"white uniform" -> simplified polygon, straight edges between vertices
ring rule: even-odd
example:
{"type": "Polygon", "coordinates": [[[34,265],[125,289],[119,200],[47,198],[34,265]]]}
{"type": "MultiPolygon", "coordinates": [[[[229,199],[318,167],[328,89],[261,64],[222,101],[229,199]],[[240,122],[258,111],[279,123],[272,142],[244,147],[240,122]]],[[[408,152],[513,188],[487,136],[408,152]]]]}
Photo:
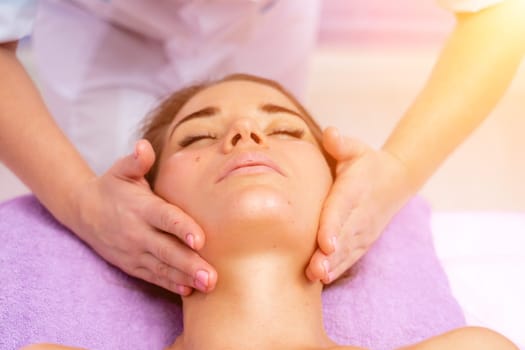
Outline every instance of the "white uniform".
{"type": "MultiPolygon", "coordinates": [[[[39,0],[33,32],[33,51],[44,98],[56,120],[96,172],[100,173],[109,167],[117,157],[129,152],[140,120],[159,100],[170,92],[190,83],[216,78],[235,72],[246,72],[278,80],[299,97],[305,84],[308,59],[315,44],[321,0],[64,0],[39,0]]],[[[16,39],[30,32],[30,20],[37,0],[12,0],[0,2],[0,42],[16,39]]],[[[457,11],[475,11],[503,0],[437,0],[443,5],[457,11]]]]}

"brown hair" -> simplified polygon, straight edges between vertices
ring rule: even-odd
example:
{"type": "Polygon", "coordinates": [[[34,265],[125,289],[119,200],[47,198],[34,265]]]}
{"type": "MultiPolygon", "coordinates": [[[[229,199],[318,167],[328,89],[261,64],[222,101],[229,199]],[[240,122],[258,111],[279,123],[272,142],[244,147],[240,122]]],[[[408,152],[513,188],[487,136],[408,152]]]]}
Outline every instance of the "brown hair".
{"type": "Polygon", "coordinates": [[[329,166],[333,177],[335,177],[335,160],[322,148],[322,131],[319,125],[293,95],[284,88],[278,83],[272,80],[252,75],[239,73],[226,76],[219,80],[197,84],[179,90],[171,94],[150,113],[141,127],[142,137],[150,142],[152,146],[156,156],[155,162],[146,176],[146,180],[153,186],[157,175],[158,167],[165,141],[166,131],[176,115],[189,100],[202,90],[212,86],[223,82],[240,80],[256,82],[265,85],[269,86],[279,91],[287,97],[295,106],[305,118],[305,120],[318,144],[329,166]]]}

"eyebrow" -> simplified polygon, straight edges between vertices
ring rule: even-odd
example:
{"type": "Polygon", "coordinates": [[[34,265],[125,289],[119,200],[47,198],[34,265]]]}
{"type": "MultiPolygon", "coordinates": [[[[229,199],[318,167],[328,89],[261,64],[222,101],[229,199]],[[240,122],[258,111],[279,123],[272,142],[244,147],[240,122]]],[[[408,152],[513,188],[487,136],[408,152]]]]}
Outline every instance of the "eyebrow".
{"type": "MultiPolygon", "coordinates": [[[[171,138],[175,130],[183,123],[196,118],[210,117],[220,113],[219,107],[209,106],[192,113],[184,117],[178,122],[173,127],[168,138],[171,138]]],[[[266,103],[259,106],[258,110],[271,114],[285,113],[299,117],[301,120],[305,121],[305,118],[299,113],[291,109],[270,103],[266,103]]]]}
{"type": "Polygon", "coordinates": [[[295,111],[278,105],[267,103],[260,106],[259,109],[260,110],[270,114],[285,113],[297,116],[298,117],[302,120],[304,120],[304,117],[299,113],[295,111]]]}
{"type": "Polygon", "coordinates": [[[184,117],[178,122],[176,123],[172,129],[168,138],[169,140],[173,134],[177,127],[181,125],[183,123],[196,118],[208,117],[213,116],[220,112],[220,109],[216,107],[213,107],[209,106],[211,107],[206,107],[190,114],[184,117]]]}

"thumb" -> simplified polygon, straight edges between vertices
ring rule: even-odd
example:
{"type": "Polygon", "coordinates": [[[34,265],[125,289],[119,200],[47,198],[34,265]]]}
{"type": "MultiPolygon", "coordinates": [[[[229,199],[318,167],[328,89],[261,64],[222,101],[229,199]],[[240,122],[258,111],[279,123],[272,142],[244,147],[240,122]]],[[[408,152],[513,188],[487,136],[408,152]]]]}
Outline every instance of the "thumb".
{"type": "Polygon", "coordinates": [[[365,144],[355,139],[350,138],[342,136],[339,132],[337,128],[333,127],[327,127],[323,132],[322,142],[323,140],[323,146],[328,153],[337,161],[342,161],[349,160],[358,156],[365,152],[366,148],[365,144]]]}
{"type": "Polygon", "coordinates": [[[153,165],[155,160],[155,153],[149,141],[142,139],[135,143],[134,152],[120,159],[112,166],[111,171],[115,176],[137,180],[143,178],[153,165]]]}

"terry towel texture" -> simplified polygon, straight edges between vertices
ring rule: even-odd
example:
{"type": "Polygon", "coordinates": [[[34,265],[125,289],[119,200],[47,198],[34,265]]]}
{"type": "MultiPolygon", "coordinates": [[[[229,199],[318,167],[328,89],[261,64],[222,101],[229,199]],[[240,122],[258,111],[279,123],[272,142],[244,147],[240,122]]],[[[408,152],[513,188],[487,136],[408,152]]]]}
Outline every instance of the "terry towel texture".
{"type": "MultiPolygon", "coordinates": [[[[150,292],[142,282],[127,276],[104,261],[59,223],[31,196],[20,197],[0,205],[0,350],[12,350],[34,342],[51,342],[97,350],[159,350],[172,343],[182,329],[180,308],[167,298],[150,292]]],[[[323,292],[325,325],[329,335],[338,343],[367,347],[374,350],[385,350],[419,341],[465,324],[462,311],[451,293],[447,278],[436,256],[430,232],[430,208],[421,198],[415,198],[401,210],[369,252],[353,269],[349,277],[323,292]]]]}

